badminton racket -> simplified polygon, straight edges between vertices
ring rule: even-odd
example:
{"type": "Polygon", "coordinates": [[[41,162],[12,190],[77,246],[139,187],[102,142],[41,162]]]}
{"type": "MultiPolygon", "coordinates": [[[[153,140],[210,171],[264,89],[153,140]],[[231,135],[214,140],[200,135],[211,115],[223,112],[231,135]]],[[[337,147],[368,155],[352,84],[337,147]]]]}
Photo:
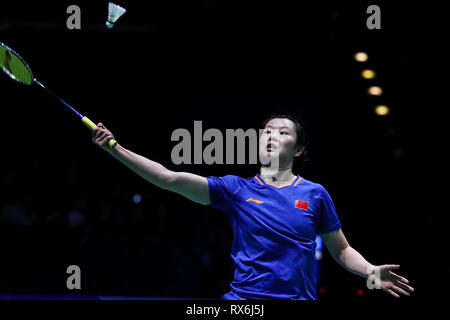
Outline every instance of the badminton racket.
{"type": "MultiPolygon", "coordinates": [[[[48,89],[40,82],[35,78],[29,66],[16,52],[0,41],[0,68],[11,78],[20,83],[30,86],[35,83],[60,102],[72,111],[80,118],[82,123],[91,130],[97,128],[96,124],[88,118],[80,113],[62,99],[60,98],[54,93],[48,89]]],[[[113,139],[108,141],[108,145],[112,150],[118,142],[113,139]]]]}

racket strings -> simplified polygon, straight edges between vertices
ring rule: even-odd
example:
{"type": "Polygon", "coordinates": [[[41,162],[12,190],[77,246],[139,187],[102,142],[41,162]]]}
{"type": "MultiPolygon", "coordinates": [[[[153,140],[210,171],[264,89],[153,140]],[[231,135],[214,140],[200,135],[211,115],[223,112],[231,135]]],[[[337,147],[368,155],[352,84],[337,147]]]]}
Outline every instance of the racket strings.
{"type": "Polygon", "coordinates": [[[26,84],[31,84],[33,80],[33,77],[31,72],[24,62],[18,57],[13,53],[3,47],[0,47],[0,64],[1,68],[5,71],[12,77],[16,80],[26,84]]]}

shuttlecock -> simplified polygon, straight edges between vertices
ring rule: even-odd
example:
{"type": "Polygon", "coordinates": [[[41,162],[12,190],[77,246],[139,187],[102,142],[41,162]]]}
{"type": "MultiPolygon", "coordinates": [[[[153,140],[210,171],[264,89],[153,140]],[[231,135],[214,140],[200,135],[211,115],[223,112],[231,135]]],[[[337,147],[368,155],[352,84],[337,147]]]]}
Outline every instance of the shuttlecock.
{"type": "Polygon", "coordinates": [[[126,9],[120,6],[110,2],[108,6],[108,21],[106,22],[106,26],[109,28],[113,28],[114,24],[126,11],[126,9]]]}

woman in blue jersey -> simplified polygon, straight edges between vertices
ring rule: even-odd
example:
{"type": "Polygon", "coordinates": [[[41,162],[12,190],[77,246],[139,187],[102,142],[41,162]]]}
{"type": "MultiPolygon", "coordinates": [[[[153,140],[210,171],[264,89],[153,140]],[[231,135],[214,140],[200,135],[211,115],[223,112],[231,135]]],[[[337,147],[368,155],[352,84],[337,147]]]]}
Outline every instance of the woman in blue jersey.
{"type": "Polygon", "coordinates": [[[230,284],[231,289],[222,298],[235,300],[246,299],[317,299],[316,286],[315,239],[319,233],[324,243],[335,260],[348,271],[368,279],[368,284],[381,289],[396,297],[400,294],[409,295],[414,289],[408,285],[408,280],[392,272],[400,265],[373,265],[366,261],[363,256],[350,246],[344,235],[332,200],[323,186],[293,174],[292,169],[295,160],[303,156],[305,149],[305,135],[302,125],[295,119],[289,116],[273,116],[265,121],[263,134],[260,139],[260,158],[266,160],[257,175],[248,179],[230,175],[219,177],[202,177],[191,173],[171,171],[160,164],[127,150],[119,144],[112,150],[107,147],[108,141],[114,138],[110,131],[101,124],[93,131],[92,141],[148,181],[163,189],[174,192],[202,205],[208,205],[226,212],[233,228],[234,238],[231,256],[235,267],[234,279],[230,284]],[[273,166],[273,159],[277,159],[277,165],[273,166]]]}

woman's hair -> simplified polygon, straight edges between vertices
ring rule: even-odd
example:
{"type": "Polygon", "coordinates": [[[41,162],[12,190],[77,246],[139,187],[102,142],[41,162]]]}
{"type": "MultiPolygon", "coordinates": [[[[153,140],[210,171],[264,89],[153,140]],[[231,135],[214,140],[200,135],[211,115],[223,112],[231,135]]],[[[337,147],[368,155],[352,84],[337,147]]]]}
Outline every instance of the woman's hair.
{"type": "Polygon", "coordinates": [[[309,157],[308,152],[306,148],[307,144],[305,129],[301,121],[297,119],[289,114],[273,114],[264,120],[263,124],[263,128],[265,128],[268,122],[275,118],[286,119],[291,121],[295,124],[296,136],[297,136],[296,143],[297,150],[303,150],[302,154],[298,157],[295,158],[294,162],[293,169],[300,166],[304,166],[304,162],[309,161],[309,157]],[[298,162],[298,165],[295,163],[298,162]]]}

